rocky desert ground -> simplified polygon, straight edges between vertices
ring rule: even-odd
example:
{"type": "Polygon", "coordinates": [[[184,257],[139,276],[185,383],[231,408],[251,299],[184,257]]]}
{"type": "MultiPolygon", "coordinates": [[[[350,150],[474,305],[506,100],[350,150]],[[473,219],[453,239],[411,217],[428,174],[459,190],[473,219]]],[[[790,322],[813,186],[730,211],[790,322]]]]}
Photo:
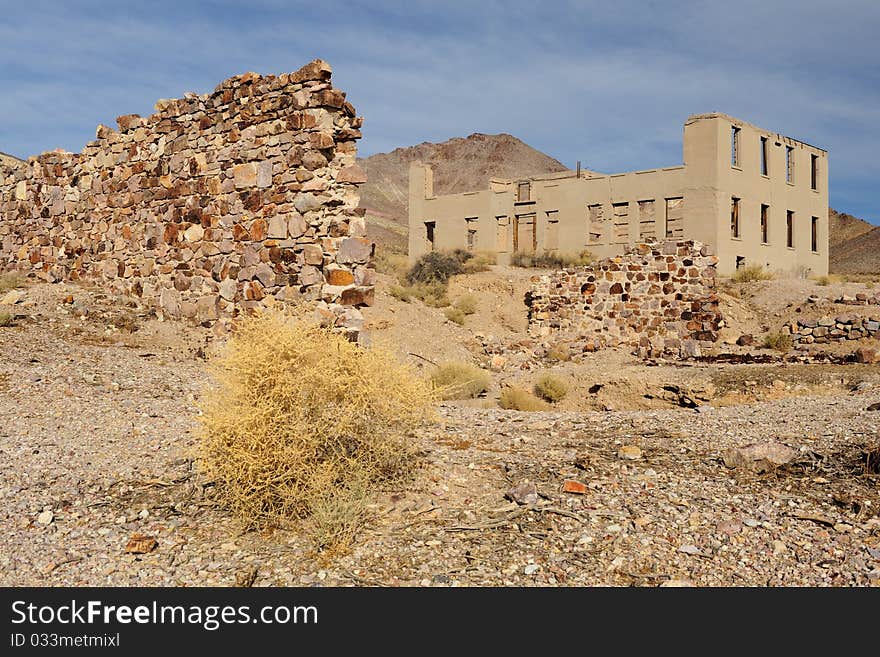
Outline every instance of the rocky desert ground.
{"type": "Polygon", "coordinates": [[[497,268],[453,279],[449,297],[471,294],[478,300],[477,311],[459,326],[418,301],[403,302],[389,295],[390,277],[380,276],[375,306],[365,311],[370,340],[387,344],[427,375],[437,362],[470,361],[490,370],[493,384],[482,398],[440,403],[437,422],[414,435],[421,462],[406,485],[383,491],[370,507],[369,521],[346,554],[323,555],[296,526],[267,532],[248,531],[215,503],[213,483],[200,472],[196,459],[197,402],[209,381],[205,362],[223,341],[209,329],[181,322],[166,322],[86,285],[27,282],[3,307],[11,323],[0,328],[0,585],[255,585],[364,585],[863,586],[880,584],[880,411],[880,365],[852,362],[855,344],[817,345],[784,354],[760,347],[761,336],[796,318],[871,311],[833,303],[839,296],[870,292],[871,282],[820,284],[806,279],[724,284],[722,308],[728,323],[714,358],[682,362],[639,359],[625,349],[608,349],[559,361],[528,337],[522,295],[534,270],[497,268]],[[526,412],[499,409],[498,395],[507,384],[527,387],[548,370],[569,383],[569,394],[546,411],[526,412]],[[753,345],[734,344],[743,333],[755,336],[753,345]]]}

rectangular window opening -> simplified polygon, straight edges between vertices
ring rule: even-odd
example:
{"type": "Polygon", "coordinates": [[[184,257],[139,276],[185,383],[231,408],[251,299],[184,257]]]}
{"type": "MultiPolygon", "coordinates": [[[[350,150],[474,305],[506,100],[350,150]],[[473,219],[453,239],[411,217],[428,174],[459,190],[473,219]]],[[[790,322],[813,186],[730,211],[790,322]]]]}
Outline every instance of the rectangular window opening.
{"type": "Polygon", "coordinates": [[[731,236],[734,238],[740,238],[740,224],[739,219],[740,199],[736,197],[732,197],[731,206],[731,236]]]}
{"type": "Polygon", "coordinates": [[[614,228],[614,240],[618,243],[629,243],[629,202],[612,204],[614,228]]]}
{"type": "Polygon", "coordinates": [[[639,239],[642,241],[653,241],[657,238],[656,231],[655,202],[654,199],[638,201],[639,211],[639,239]]]}
{"type": "Polygon", "coordinates": [[[818,190],[818,156],[814,154],[811,154],[811,190],[818,190]]]}
{"type": "Polygon", "coordinates": [[[436,222],[431,221],[429,222],[425,222],[425,227],[426,231],[425,236],[430,248],[430,250],[434,250],[435,246],[435,232],[436,222]]]}
{"type": "Polygon", "coordinates": [[[666,198],[666,227],[665,234],[666,238],[678,240],[683,239],[683,198],[680,197],[676,198],[666,198]]]}
{"type": "Polygon", "coordinates": [[[507,252],[509,249],[509,234],[510,218],[505,215],[496,216],[497,231],[496,232],[496,250],[499,252],[507,252]]]}
{"type": "Polygon", "coordinates": [[[517,202],[527,202],[531,200],[530,195],[530,182],[526,181],[518,183],[517,188],[517,202]]]}
{"type": "Polygon", "coordinates": [[[760,168],[761,174],[766,176],[770,174],[768,174],[768,137],[760,137],[760,168]]]}
{"type": "Polygon", "coordinates": [[[740,166],[740,135],[741,129],[736,126],[732,126],[731,131],[731,166],[738,167],[740,166]]]}
{"type": "Polygon", "coordinates": [[[769,206],[762,203],[760,211],[761,239],[762,244],[769,244],[769,206]]]}
{"type": "Polygon", "coordinates": [[[605,220],[603,204],[593,204],[587,206],[588,214],[588,220],[589,224],[588,229],[589,233],[588,237],[590,243],[597,243],[601,241],[604,230],[604,225],[605,220]]]}
{"type": "Polygon", "coordinates": [[[559,212],[555,210],[546,212],[546,221],[547,221],[545,237],[545,249],[548,251],[557,251],[559,247],[559,212]]]}
{"type": "Polygon", "coordinates": [[[794,212],[788,209],[786,220],[786,230],[787,236],[786,240],[788,248],[794,248],[794,212]]]}
{"type": "Polygon", "coordinates": [[[811,219],[811,250],[814,252],[818,252],[818,217],[814,216],[811,219]]]}
{"type": "Polygon", "coordinates": [[[792,146],[786,146],[785,156],[786,160],[786,182],[793,184],[794,182],[794,150],[792,146]]]}

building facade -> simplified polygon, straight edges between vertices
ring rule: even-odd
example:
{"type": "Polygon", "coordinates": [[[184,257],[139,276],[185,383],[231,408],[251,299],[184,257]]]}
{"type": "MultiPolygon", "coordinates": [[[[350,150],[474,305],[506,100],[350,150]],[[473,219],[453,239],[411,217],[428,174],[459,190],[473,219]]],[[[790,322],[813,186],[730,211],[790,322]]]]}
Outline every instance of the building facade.
{"type": "Polygon", "coordinates": [[[683,127],[683,165],[628,173],[602,174],[592,171],[570,171],[515,180],[493,179],[486,190],[435,197],[431,167],[416,163],[411,166],[409,189],[409,256],[414,259],[431,250],[459,248],[497,252],[500,264],[508,261],[514,252],[541,252],[578,253],[586,249],[598,258],[620,254],[628,246],[642,241],[695,240],[709,245],[717,254],[719,274],[729,274],[744,265],[759,265],[774,271],[803,275],[823,275],[828,273],[828,159],[826,150],[754,126],[724,114],[715,113],[690,116],[683,127]]]}

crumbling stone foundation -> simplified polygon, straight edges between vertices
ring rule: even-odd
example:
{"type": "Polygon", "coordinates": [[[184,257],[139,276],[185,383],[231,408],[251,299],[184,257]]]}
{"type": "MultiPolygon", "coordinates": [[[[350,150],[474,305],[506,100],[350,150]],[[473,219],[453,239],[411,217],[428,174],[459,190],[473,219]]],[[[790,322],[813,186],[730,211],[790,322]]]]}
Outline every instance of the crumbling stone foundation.
{"type": "Polygon", "coordinates": [[[100,125],[95,139],[79,153],[53,152],[30,158],[25,166],[0,168],[0,269],[31,272],[48,281],[95,279],[111,291],[135,297],[164,317],[182,317],[209,324],[262,304],[306,299],[323,301],[340,323],[356,328],[361,319],[353,307],[372,303],[374,272],[369,266],[373,246],[365,237],[364,213],[358,209],[358,185],[366,180],[355,159],[362,121],[342,92],[331,85],[331,66],[317,59],[293,74],[261,76],[250,72],[222,82],[212,93],[159,101],[152,116],[125,115],[117,118],[118,130],[100,125]]]}
{"type": "Polygon", "coordinates": [[[533,279],[533,285],[527,297],[530,333],[536,337],[553,336],[561,340],[585,343],[587,351],[605,346],[629,345],[638,348],[644,356],[674,353],[685,357],[699,355],[702,346],[716,342],[723,323],[716,291],[716,259],[703,244],[688,241],[635,245],[622,256],[604,259],[590,266],[563,270],[533,279]]]}

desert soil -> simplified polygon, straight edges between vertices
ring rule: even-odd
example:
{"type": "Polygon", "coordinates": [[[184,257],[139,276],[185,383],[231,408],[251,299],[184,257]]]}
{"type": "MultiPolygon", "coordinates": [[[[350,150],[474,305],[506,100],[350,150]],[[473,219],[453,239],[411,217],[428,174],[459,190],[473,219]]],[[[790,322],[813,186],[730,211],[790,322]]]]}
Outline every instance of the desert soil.
{"type": "MultiPolygon", "coordinates": [[[[408,483],[375,498],[369,521],[347,554],[320,554],[296,526],[264,533],[248,531],[214,502],[214,485],[200,473],[195,459],[199,396],[209,382],[205,363],[220,341],[209,329],[159,321],[85,286],[40,284],[27,287],[13,326],[0,328],[0,585],[441,585],[778,585],[859,586],[880,583],[880,478],[870,452],[878,446],[878,413],[867,408],[880,400],[880,366],[816,364],[733,365],[644,363],[622,350],[609,350],[555,365],[527,355],[513,367],[493,373],[494,384],[485,399],[440,404],[437,422],[413,436],[422,460],[408,483]],[[496,399],[502,383],[527,383],[547,368],[569,381],[573,392],[550,413],[499,410],[496,399]],[[760,474],[724,465],[727,450],[772,439],[797,450],[792,463],[760,474]],[[125,552],[134,534],[156,539],[144,555],[125,552]],[[505,496],[516,485],[537,494],[524,505],[505,496]],[[697,401],[686,407],[670,388],[687,391],[697,401]]],[[[380,289],[377,306],[366,313],[374,340],[388,342],[405,358],[429,371],[428,361],[479,359],[487,342],[523,339],[525,324],[519,296],[533,272],[506,270],[455,280],[451,295],[471,293],[481,298],[480,310],[461,327],[445,321],[440,310],[394,301],[380,289]]],[[[812,293],[832,297],[840,291],[805,281],[774,281],[739,287],[727,299],[733,334],[774,329],[812,293]]]]}

